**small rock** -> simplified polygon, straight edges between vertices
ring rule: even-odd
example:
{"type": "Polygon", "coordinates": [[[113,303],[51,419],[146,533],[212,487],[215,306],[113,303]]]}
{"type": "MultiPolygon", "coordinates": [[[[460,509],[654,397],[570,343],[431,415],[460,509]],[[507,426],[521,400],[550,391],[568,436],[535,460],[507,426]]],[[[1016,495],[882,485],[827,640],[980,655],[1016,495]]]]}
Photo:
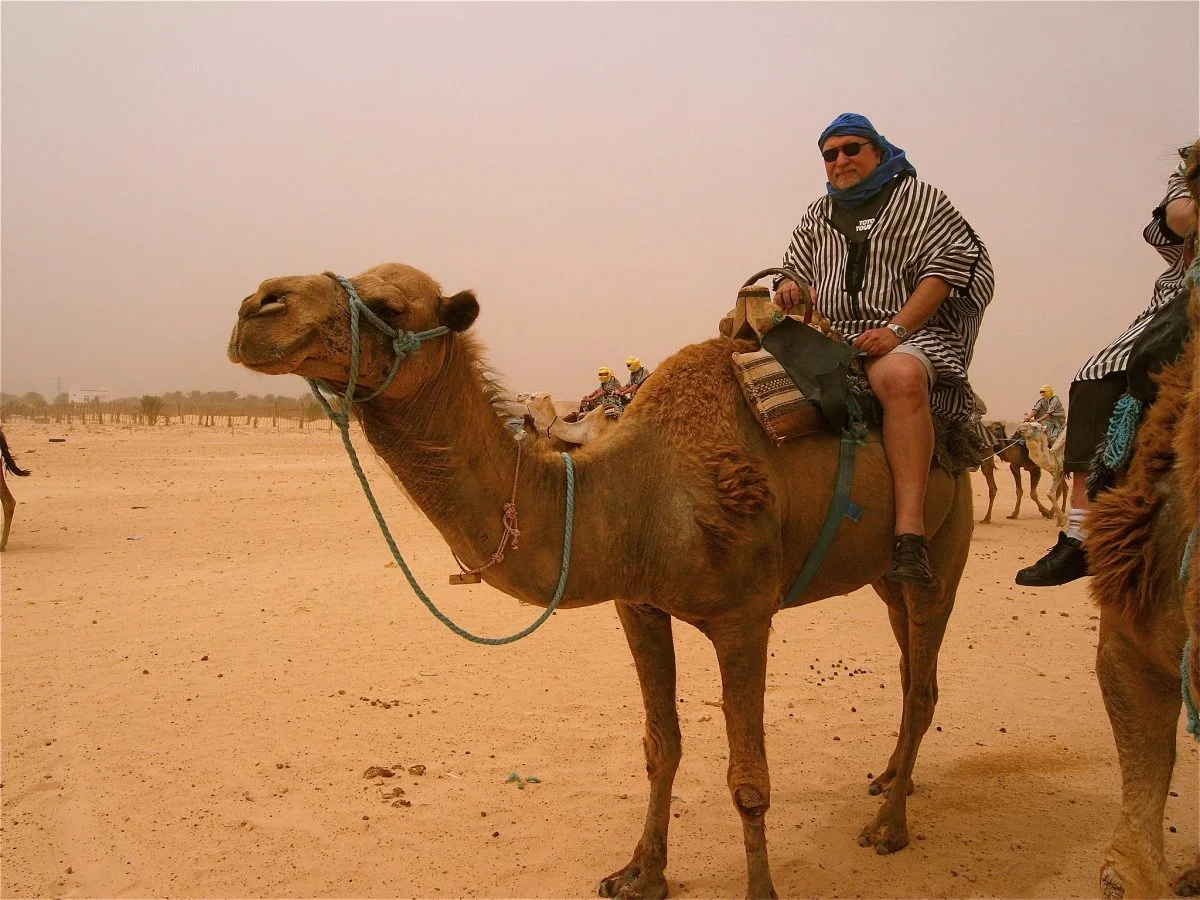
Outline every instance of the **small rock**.
{"type": "Polygon", "coordinates": [[[500,832],[499,831],[495,831],[492,833],[492,837],[495,838],[500,836],[500,832]]]}
{"type": "Polygon", "coordinates": [[[209,659],[209,655],[205,655],[201,657],[201,661],[208,661],[209,659]]]}
{"type": "Polygon", "coordinates": [[[365,770],[362,777],[367,778],[380,777],[389,778],[394,776],[394,770],[380,766],[372,766],[365,770]]]}
{"type": "Polygon", "coordinates": [[[416,776],[423,776],[426,772],[426,766],[419,764],[410,766],[407,770],[409,774],[416,776]]]}

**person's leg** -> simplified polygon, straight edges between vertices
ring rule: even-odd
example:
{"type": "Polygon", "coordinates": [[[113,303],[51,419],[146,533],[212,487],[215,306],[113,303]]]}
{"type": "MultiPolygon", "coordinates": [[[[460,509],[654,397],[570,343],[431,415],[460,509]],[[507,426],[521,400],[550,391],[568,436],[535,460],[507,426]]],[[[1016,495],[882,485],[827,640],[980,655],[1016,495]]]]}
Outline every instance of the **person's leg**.
{"type": "Polygon", "coordinates": [[[883,445],[892,474],[895,505],[895,533],[897,537],[897,556],[892,574],[901,579],[923,582],[932,579],[925,553],[924,505],[926,484],[932,459],[934,435],[929,403],[929,375],[923,360],[909,353],[893,353],[867,361],[866,370],[869,382],[883,409],[883,445]]]}
{"type": "Polygon", "coordinates": [[[1086,491],[1086,483],[1092,458],[1105,435],[1116,402],[1125,391],[1127,384],[1124,372],[1117,372],[1096,380],[1073,382],[1070,390],[1064,456],[1064,469],[1072,478],[1071,498],[1066,532],[1060,532],[1058,542],[1040,560],[1016,573],[1016,583],[1025,586],[1053,586],[1067,583],[1088,574],[1083,542],[1087,535],[1084,523],[1089,503],[1086,491]]]}

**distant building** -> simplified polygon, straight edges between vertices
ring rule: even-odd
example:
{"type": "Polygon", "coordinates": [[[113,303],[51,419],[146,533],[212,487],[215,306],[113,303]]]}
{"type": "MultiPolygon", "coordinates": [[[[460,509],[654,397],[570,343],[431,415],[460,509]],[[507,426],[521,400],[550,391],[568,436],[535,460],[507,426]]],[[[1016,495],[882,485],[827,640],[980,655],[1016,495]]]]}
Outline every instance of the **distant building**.
{"type": "Polygon", "coordinates": [[[81,388],[75,385],[69,386],[68,399],[70,403],[90,403],[96,401],[104,403],[110,401],[110,389],[106,388],[92,389],[81,388]]]}

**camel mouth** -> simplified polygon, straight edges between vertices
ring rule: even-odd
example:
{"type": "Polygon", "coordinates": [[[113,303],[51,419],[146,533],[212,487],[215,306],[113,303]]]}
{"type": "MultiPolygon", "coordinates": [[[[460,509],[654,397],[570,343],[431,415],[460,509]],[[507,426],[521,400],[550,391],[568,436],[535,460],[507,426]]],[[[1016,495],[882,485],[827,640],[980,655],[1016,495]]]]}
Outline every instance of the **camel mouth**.
{"type": "Polygon", "coordinates": [[[227,350],[227,355],[231,362],[263,374],[280,375],[292,374],[305,362],[308,356],[304,346],[308,342],[298,341],[295,345],[283,347],[271,341],[257,329],[245,327],[245,322],[239,322],[231,335],[227,350]]]}

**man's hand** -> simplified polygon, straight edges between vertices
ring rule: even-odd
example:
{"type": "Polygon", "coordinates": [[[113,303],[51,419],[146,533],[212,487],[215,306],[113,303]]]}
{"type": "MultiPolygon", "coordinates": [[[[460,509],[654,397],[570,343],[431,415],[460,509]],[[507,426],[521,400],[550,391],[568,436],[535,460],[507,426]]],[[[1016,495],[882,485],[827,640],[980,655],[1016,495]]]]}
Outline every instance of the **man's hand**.
{"type": "Polygon", "coordinates": [[[901,343],[900,339],[887,327],[866,330],[852,341],[853,345],[862,351],[864,355],[874,358],[884,356],[901,343]]]}
{"type": "Polygon", "coordinates": [[[774,303],[785,312],[789,312],[805,303],[811,303],[815,295],[810,285],[798,285],[790,279],[784,279],[780,284],[774,296],[774,303]]]}

